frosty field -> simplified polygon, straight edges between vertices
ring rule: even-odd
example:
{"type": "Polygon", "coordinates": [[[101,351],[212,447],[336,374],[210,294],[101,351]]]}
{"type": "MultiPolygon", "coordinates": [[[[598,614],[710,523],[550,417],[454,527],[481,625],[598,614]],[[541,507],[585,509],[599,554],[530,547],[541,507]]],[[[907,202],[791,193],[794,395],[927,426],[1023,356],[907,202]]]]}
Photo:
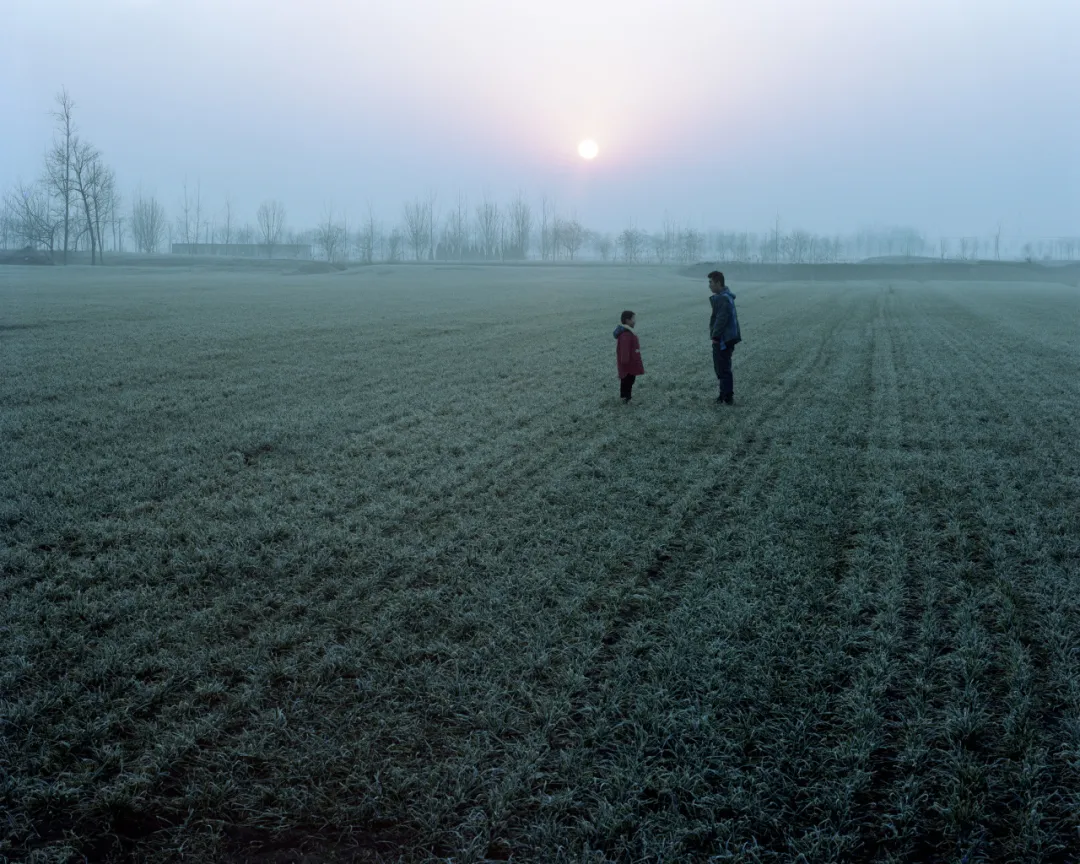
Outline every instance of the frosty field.
{"type": "Polygon", "coordinates": [[[736,406],[714,406],[706,284],[669,268],[391,266],[312,275],[198,269],[0,267],[0,860],[604,862],[611,861],[1078,861],[1080,851],[1080,289],[1046,280],[732,282],[745,339],[734,354],[736,406]],[[646,372],[629,407],[619,403],[612,332],[622,308],[635,310],[646,372]]]}

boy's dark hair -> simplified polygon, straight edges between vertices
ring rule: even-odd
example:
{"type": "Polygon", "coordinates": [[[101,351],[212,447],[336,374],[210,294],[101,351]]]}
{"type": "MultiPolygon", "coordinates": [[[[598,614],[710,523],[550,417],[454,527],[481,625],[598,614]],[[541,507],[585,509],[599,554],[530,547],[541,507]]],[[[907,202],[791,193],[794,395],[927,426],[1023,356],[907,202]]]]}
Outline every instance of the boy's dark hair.
{"type": "Polygon", "coordinates": [[[625,325],[629,320],[635,316],[635,312],[627,310],[622,312],[621,315],[620,322],[625,325]]]}
{"type": "Polygon", "coordinates": [[[722,287],[726,287],[724,274],[720,271],[713,271],[708,274],[708,278],[710,282],[717,283],[722,287]]]}

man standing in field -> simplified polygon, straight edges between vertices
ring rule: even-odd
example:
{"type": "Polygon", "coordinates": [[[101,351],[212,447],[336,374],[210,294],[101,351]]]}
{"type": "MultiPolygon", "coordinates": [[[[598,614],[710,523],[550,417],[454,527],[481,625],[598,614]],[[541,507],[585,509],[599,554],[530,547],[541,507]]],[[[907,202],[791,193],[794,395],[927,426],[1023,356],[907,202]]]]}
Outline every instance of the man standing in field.
{"type": "Polygon", "coordinates": [[[729,405],[733,404],[733,385],[732,358],[734,346],[742,340],[734,301],[736,296],[727,288],[723,272],[713,270],[708,276],[710,289],[712,293],[710,299],[711,308],[710,331],[714,369],[718,381],[719,393],[716,403],[729,405]]]}
{"type": "Polygon", "coordinates": [[[617,342],[617,367],[620,380],[620,394],[625,404],[629,404],[632,398],[632,387],[637,376],[645,373],[641,357],[639,341],[633,329],[636,325],[636,317],[633,311],[622,311],[620,323],[615,329],[613,334],[617,342]]]}

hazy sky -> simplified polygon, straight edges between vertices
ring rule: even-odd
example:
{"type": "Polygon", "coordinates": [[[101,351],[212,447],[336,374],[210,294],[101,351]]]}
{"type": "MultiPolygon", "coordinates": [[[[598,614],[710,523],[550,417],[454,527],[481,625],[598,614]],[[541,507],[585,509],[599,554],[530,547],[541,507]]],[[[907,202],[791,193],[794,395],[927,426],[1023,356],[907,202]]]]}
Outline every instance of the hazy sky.
{"type": "Polygon", "coordinates": [[[229,192],[247,220],[265,197],[284,201],[293,227],[309,227],[329,205],[358,219],[369,203],[386,220],[399,218],[404,200],[436,189],[441,210],[462,191],[475,203],[485,188],[503,201],[520,187],[537,203],[544,192],[592,228],[657,227],[664,215],[702,227],[763,229],[779,214],[787,227],[840,232],[874,224],[909,224],[933,234],[989,233],[1000,220],[1009,233],[1039,236],[1080,233],[1080,2],[1073,0],[363,0],[0,0],[0,187],[35,176],[52,133],[52,96],[64,85],[75,100],[78,126],[105,154],[128,193],[141,183],[175,212],[184,177],[217,209],[229,192]],[[594,137],[602,150],[591,164],[577,157],[577,143],[594,137]]]}

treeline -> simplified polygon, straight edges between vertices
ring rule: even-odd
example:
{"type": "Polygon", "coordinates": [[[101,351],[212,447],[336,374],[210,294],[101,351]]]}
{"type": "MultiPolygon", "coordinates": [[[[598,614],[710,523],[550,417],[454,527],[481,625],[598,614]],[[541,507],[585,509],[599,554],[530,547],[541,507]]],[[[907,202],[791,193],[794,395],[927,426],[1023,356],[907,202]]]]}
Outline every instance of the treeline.
{"type": "Polygon", "coordinates": [[[267,199],[256,210],[254,222],[241,220],[229,196],[217,207],[204,200],[200,183],[191,188],[185,180],[171,220],[159,198],[136,188],[125,210],[113,170],[106,165],[103,154],[79,133],[74,118],[75,104],[64,89],[56,96],[56,132],[46,154],[38,180],[18,184],[5,194],[0,212],[0,248],[33,247],[67,263],[72,253],[89,249],[92,263],[102,262],[104,251],[171,252],[175,243],[191,253],[252,254],[252,250],[271,258],[282,245],[309,247],[315,255],[330,261],[387,262],[420,261],[574,261],[582,258],[638,264],[688,263],[704,259],[748,263],[833,263],[891,256],[928,257],[952,261],[1009,258],[1074,260],[1080,253],[1080,238],[1052,238],[1008,246],[999,227],[993,235],[930,239],[915,229],[890,227],[827,235],[784,226],[779,216],[767,232],[704,230],[665,218],[658,229],[645,230],[632,223],[616,233],[591,230],[545,195],[536,208],[521,191],[503,203],[486,193],[472,202],[463,193],[445,204],[434,191],[404,203],[396,218],[382,219],[371,210],[351,224],[344,212],[326,211],[316,227],[298,230],[288,228],[284,203],[267,199]]]}
{"type": "Polygon", "coordinates": [[[317,256],[333,261],[346,259],[367,263],[436,260],[459,261],[572,261],[584,258],[631,264],[689,263],[705,259],[732,263],[799,264],[848,262],[878,257],[912,257],[956,261],[995,260],[1020,257],[1029,260],[1075,260],[1080,254],[1080,238],[1048,238],[1009,247],[999,231],[987,237],[972,236],[929,238],[911,227],[889,227],[826,235],[797,228],[785,231],[778,220],[770,232],[702,230],[666,219],[659,230],[649,231],[631,225],[617,232],[594,231],[583,226],[574,215],[565,216],[545,197],[536,211],[520,192],[504,207],[486,197],[470,211],[462,195],[441,218],[432,199],[417,199],[404,205],[402,219],[388,224],[369,213],[354,234],[344,219],[328,214],[316,229],[286,232],[290,243],[309,244],[317,256]]]}

